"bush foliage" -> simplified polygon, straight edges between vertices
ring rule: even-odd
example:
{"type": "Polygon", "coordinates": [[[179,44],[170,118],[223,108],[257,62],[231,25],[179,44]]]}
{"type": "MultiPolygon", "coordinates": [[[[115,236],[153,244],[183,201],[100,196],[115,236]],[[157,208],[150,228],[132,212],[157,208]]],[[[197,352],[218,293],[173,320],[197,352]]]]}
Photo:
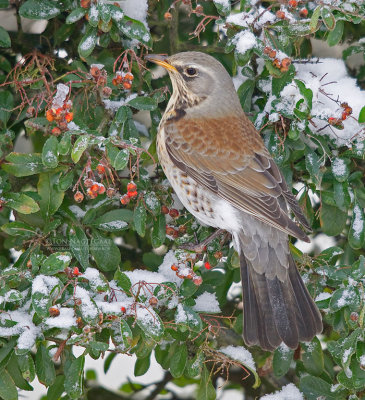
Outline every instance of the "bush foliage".
{"type": "MultiPolygon", "coordinates": [[[[0,7],[15,9],[19,30],[11,33],[0,27],[0,156],[1,222],[0,285],[0,397],[6,400],[18,399],[18,390],[31,390],[35,377],[48,388],[47,399],[96,398],[98,390],[90,385],[84,373],[85,357],[104,358],[106,372],[115,358],[127,353],[137,355],[134,374],[140,377],[150,368],[151,353],[166,372],[163,381],[150,387],[150,399],[162,392],[177,396],[173,387],[195,384],[194,399],[215,399],[217,388],[242,390],[248,399],[282,389],[288,398],[318,399],[358,399],[365,390],[364,291],[364,207],[365,97],[359,88],[364,84],[365,67],[349,69],[345,63],[356,54],[364,54],[365,8],[364,1],[231,1],[149,0],[135,2],[135,19],[130,18],[131,0],[118,2],[95,0],[0,0],[0,7]],[[292,242],[291,248],[304,279],[324,318],[324,334],[294,351],[281,345],[273,354],[254,348],[246,349],[242,340],[242,313],[238,257],[223,234],[210,243],[203,255],[180,250],[181,244],[204,240],[213,230],[199,225],[179,204],[157,163],[155,141],[158,125],[172,88],[167,76],[153,76],[142,58],[148,52],[171,54],[188,50],[206,51],[216,56],[233,76],[243,108],[252,119],[303,208],[313,228],[312,241],[320,245],[325,235],[332,237],[333,247],[303,255],[292,242]],[[329,49],[342,42],[342,60],[311,58],[316,42],[329,49]],[[48,20],[44,33],[23,33],[20,17],[35,20],[48,20]],[[28,154],[20,147],[25,135],[33,150],[28,154]],[[83,350],[78,357],[72,351],[76,345],[83,350]]],[[[120,399],[148,387],[121,381],[120,399]]]]}

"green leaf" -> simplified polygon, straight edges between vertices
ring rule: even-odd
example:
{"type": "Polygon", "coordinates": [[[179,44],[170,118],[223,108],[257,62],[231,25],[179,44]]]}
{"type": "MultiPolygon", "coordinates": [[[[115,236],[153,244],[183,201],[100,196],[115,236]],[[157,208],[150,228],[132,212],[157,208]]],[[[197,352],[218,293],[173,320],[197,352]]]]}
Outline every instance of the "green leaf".
{"type": "Polygon", "coordinates": [[[358,203],[355,203],[353,210],[353,212],[350,229],[349,228],[348,238],[350,246],[354,249],[360,249],[363,247],[365,239],[365,219],[363,210],[358,203]]]}
{"type": "Polygon", "coordinates": [[[313,12],[310,22],[309,26],[312,33],[316,31],[319,27],[319,26],[318,22],[321,10],[321,6],[317,6],[313,12]]]}
{"type": "Polygon", "coordinates": [[[249,79],[242,83],[238,89],[237,93],[239,97],[241,104],[242,107],[245,112],[249,112],[251,109],[251,103],[252,97],[255,87],[255,81],[249,79]]]}
{"type": "Polygon", "coordinates": [[[7,206],[17,211],[22,214],[31,214],[37,212],[40,208],[36,202],[30,197],[23,193],[4,193],[2,196],[5,201],[7,206]]]}
{"type": "Polygon", "coordinates": [[[20,16],[25,18],[38,20],[40,19],[44,19],[48,20],[57,16],[61,11],[60,9],[56,7],[55,3],[45,0],[28,0],[20,6],[19,12],[20,16]]]}
{"type": "Polygon", "coordinates": [[[301,378],[299,386],[300,390],[305,396],[306,400],[318,400],[318,398],[323,398],[327,400],[339,400],[338,395],[330,390],[332,385],[320,378],[314,376],[306,375],[301,378]]]}
{"type": "Polygon", "coordinates": [[[116,270],[121,260],[121,255],[118,247],[112,239],[104,237],[98,233],[94,229],[93,236],[90,243],[90,252],[99,268],[103,271],[111,271],[116,270]]]}
{"type": "Polygon", "coordinates": [[[0,397],[4,400],[17,400],[18,398],[18,393],[15,385],[9,373],[4,369],[0,369],[0,397]]]}
{"type": "Polygon", "coordinates": [[[81,58],[85,58],[89,56],[93,51],[96,45],[97,39],[97,28],[92,27],[90,26],[87,30],[86,32],[79,43],[78,50],[79,54],[81,58]]]}
{"type": "Polygon", "coordinates": [[[216,398],[216,392],[210,378],[209,372],[204,364],[203,366],[196,398],[200,400],[215,400],[216,398]]]}
{"type": "Polygon", "coordinates": [[[5,127],[10,117],[12,110],[14,106],[14,99],[13,95],[10,91],[2,90],[0,93],[0,121],[2,121],[5,127]]]}
{"type": "Polygon", "coordinates": [[[282,343],[275,351],[273,357],[273,369],[275,376],[280,377],[284,375],[288,372],[291,363],[293,359],[294,351],[282,343]]]}
{"type": "Polygon", "coordinates": [[[321,164],[320,160],[317,154],[313,151],[308,148],[306,149],[305,162],[306,168],[314,182],[318,184],[320,183],[322,176],[322,171],[320,170],[321,164]]]}
{"type": "Polygon", "coordinates": [[[224,16],[229,14],[231,11],[231,6],[230,1],[227,1],[223,2],[220,0],[213,0],[214,4],[217,9],[218,13],[224,16]]]}
{"type": "Polygon", "coordinates": [[[72,135],[71,134],[67,134],[67,133],[68,132],[64,133],[59,143],[58,144],[58,150],[59,154],[63,155],[67,155],[71,150],[72,145],[71,140],[72,135]]]}
{"type": "Polygon", "coordinates": [[[64,385],[65,391],[69,396],[70,398],[74,399],[78,399],[82,397],[83,393],[83,382],[84,372],[85,356],[79,356],[78,358],[74,358],[65,370],[65,380],[64,385]]]}
{"type": "Polygon", "coordinates": [[[76,140],[76,141],[71,152],[71,157],[74,163],[77,163],[80,159],[82,155],[87,148],[89,143],[89,136],[83,135],[76,140]]]}
{"type": "Polygon", "coordinates": [[[164,243],[166,235],[166,224],[165,215],[163,214],[159,214],[154,221],[154,222],[151,234],[152,244],[153,247],[155,248],[159,247],[164,243]]]}
{"type": "Polygon", "coordinates": [[[139,358],[136,360],[134,368],[134,375],[137,376],[141,376],[145,374],[148,370],[150,366],[150,353],[147,357],[139,358]]]}
{"type": "Polygon", "coordinates": [[[115,169],[118,170],[122,170],[128,165],[129,157],[129,150],[127,149],[121,149],[116,155],[114,159],[112,164],[115,169]]]}
{"type": "Polygon", "coordinates": [[[192,359],[188,360],[185,368],[185,372],[184,374],[188,377],[193,378],[200,374],[202,369],[204,360],[204,356],[203,351],[198,351],[192,359]]]}
{"type": "Polygon", "coordinates": [[[312,375],[319,376],[323,373],[324,367],[324,361],[323,354],[320,342],[315,336],[311,342],[305,342],[301,343],[302,348],[303,350],[302,359],[305,369],[312,375]]]}
{"type": "Polygon", "coordinates": [[[33,236],[36,234],[36,230],[31,226],[22,222],[15,221],[2,225],[1,230],[11,236],[21,236],[25,238],[28,238],[33,236]]]}
{"type": "MultiPolygon", "coordinates": [[[[359,363],[356,358],[352,358],[349,366],[347,370],[344,370],[339,373],[337,377],[338,381],[344,386],[352,391],[363,391],[365,387],[365,371],[360,367],[359,363]]],[[[348,397],[349,400],[352,397],[348,397]]]]}
{"type": "Polygon", "coordinates": [[[67,16],[66,20],[66,24],[72,24],[84,17],[88,10],[88,9],[80,7],[79,7],[75,9],[67,16]]]}
{"type": "Polygon", "coordinates": [[[365,106],[363,106],[359,114],[358,121],[360,123],[365,123],[365,106]]]}
{"type": "Polygon", "coordinates": [[[97,6],[93,3],[92,2],[88,12],[89,20],[88,19],[89,24],[93,27],[97,27],[98,26],[99,18],[99,11],[97,6]]]}
{"type": "Polygon", "coordinates": [[[62,374],[57,376],[54,383],[48,388],[47,395],[47,400],[59,400],[61,397],[63,392],[65,391],[64,386],[65,379],[65,375],[62,374]]]}
{"type": "Polygon", "coordinates": [[[160,340],[164,332],[164,326],[158,314],[151,308],[147,309],[143,306],[136,304],[136,320],[138,325],[146,336],[150,337],[158,341],[160,340]]]}
{"type": "Polygon", "coordinates": [[[130,280],[128,276],[125,273],[121,272],[119,268],[118,268],[114,275],[114,279],[119,287],[123,289],[126,293],[129,293],[132,285],[130,280]]]}
{"type": "Polygon", "coordinates": [[[14,353],[13,353],[6,368],[12,378],[12,379],[15,384],[19,389],[29,391],[33,391],[33,387],[26,381],[22,375],[22,373],[18,364],[18,356],[14,353]]]}
{"type": "Polygon", "coordinates": [[[328,30],[332,30],[335,28],[336,22],[334,15],[333,15],[331,10],[327,7],[322,7],[321,10],[321,17],[328,30]]]}
{"type": "Polygon", "coordinates": [[[201,330],[202,328],[202,322],[200,317],[198,313],[197,313],[190,307],[184,304],[180,304],[182,305],[179,305],[177,310],[175,314],[175,322],[180,325],[185,325],[193,332],[197,332],[201,330]]]}
{"type": "Polygon", "coordinates": [[[47,348],[41,343],[38,348],[35,358],[35,363],[37,376],[39,381],[46,386],[49,386],[53,384],[56,378],[55,368],[50,356],[47,348]]]}
{"type": "Polygon", "coordinates": [[[156,195],[155,192],[151,191],[149,191],[145,193],[143,199],[145,204],[149,211],[156,215],[161,213],[161,206],[160,201],[156,195]]]}
{"type": "Polygon", "coordinates": [[[13,338],[8,341],[8,343],[4,343],[2,347],[0,349],[0,370],[2,370],[6,366],[10,359],[14,351],[14,347],[16,346],[17,339],[13,338]]]}
{"type": "Polygon", "coordinates": [[[331,311],[336,311],[341,309],[344,307],[349,307],[353,310],[356,310],[360,305],[360,297],[359,292],[357,288],[352,286],[349,286],[345,288],[340,288],[335,291],[332,296],[330,302],[330,307],[331,311]]]}
{"type": "Polygon", "coordinates": [[[124,230],[128,228],[128,223],[133,220],[133,212],[127,209],[117,209],[108,212],[97,218],[93,221],[92,226],[104,231],[112,232],[116,232],[124,230]]]}
{"type": "Polygon", "coordinates": [[[327,42],[329,46],[333,46],[339,43],[342,38],[344,29],[344,21],[342,20],[337,20],[334,29],[331,31],[330,32],[327,39],[327,42]]]}
{"type": "Polygon", "coordinates": [[[146,225],[147,213],[144,205],[142,201],[140,201],[138,205],[136,207],[134,211],[134,225],[135,229],[140,236],[144,237],[146,229],[146,225]]]}
{"type": "Polygon", "coordinates": [[[306,88],[305,84],[301,81],[297,79],[295,79],[295,81],[300,91],[300,92],[306,101],[309,108],[310,108],[311,110],[312,106],[313,93],[311,89],[306,88]]]}
{"type": "Polygon", "coordinates": [[[72,234],[70,230],[68,237],[70,249],[72,253],[84,269],[88,268],[89,264],[89,246],[88,239],[83,229],[78,226],[73,227],[74,232],[72,234]]]}
{"type": "Polygon", "coordinates": [[[3,8],[8,8],[9,6],[9,0],[0,0],[0,9],[3,8]]]}
{"type": "Polygon", "coordinates": [[[179,343],[175,348],[171,356],[170,361],[170,371],[173,377],[177,378],[183,375],[184,371],[187,361],[187,353],[188,355],[187,347],[185,343],[179,343]]]}
{"type": "Polygon", "coordinates": [[[143,23],[137,20],[125,16],[121,19],[117,19],[115,15],[112,15],[112,17],[116,23],[120,31],[127,37],[132,39],[136,39],[148,46],[151,38],[149,32],[143,23]]]}
{"type": "Polygon", "coordinates": [[[347,212],[344,212],[338,208],[334,206],[329,205],[322,201],[322,206],[320,212],[320,222],[323,232],[330,236],[334,236],[338,235],[342,232],[346,225],[347,216],[347,212]]]}
{"type": "Polygon", "coordinates": [[[6,48],[11,47],[11,41],[10,37],[8,33],[4,28],[0,26],[0,47],[4,47],[6,48]]]}
{"type": "Polygon", "coordinates": [[[52,254],[44,261],[42,267],[41,265],[40,273],[46,275],[54,275],[59,272],[64,271],[65,268],[69,266],[72,259],[71,253],[67,252],[56,252],[52,254]]]}
{"type": "Polygon", "coordinates": [[[56,137],[52,136],[48,138],[43,147],[42,154],[42,161],[46,168],[56,168],[58,164],[58,141],[56,137]]]}
{"type": "Polygon", "coordinates": [[[59,178],[59,174],[46,173],[42,173],[39,175],[38,188],[38,193],[42,199],[39,201],[41,213],[44,218],[48,219],[58,210],[62,203],[64,198],[64,192],[59,190],[57,187],[58,180],[59,178]]]}
{"type": "Polygon", "coordinates": [[[125,320],[121,319],[120,321],[117,320],[113,321],[110,327],[111,339],[117,350],[122,351],[127,351],[131,346],[133,338],[132,332],[128,324],[125,320]]]}
{"type": "Polygon", "coordinates": [[[150,97],[136,97],[128,102],[128,105],[139,110],[147,110],[151,111],[156,109],[157,107],[157,103],[155,99],[150,97]]]}
{"type": "Polygon", "coordinates": [[[46,168],[43,164],[41,154],[28,154],[16,153],[12,152],[5,159],[7,163],[2,164],[2,168],[7,172],[17,177],[21,177],[28,176],[42,172],[46,170],[46,168]]]}
{"type": "Polygon", "coordinates": [[[348,160],[346,159],[336,158],[332,161],[331,168],[332,172],[336,180],[340,182],[344,182],[348,179],[349,173],[348,160]]]}

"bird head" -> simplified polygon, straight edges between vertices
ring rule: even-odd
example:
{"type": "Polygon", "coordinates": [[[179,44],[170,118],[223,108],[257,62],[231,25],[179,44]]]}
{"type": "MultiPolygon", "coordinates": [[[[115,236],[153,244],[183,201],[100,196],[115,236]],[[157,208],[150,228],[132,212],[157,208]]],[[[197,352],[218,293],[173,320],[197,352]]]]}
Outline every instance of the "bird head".
{"type": "Polygon", "coordinates": [[[149,61],[153,62],[165,68],[168,72],[172,82],[174,95],[179,102],[187,107],[193,107],[201,104],[207,99],[218,106],[229,107],[240,105],[230,76],[221,63],[211,56],[200,52],[182,52],[171,56],[167,56],[151,54],[144,57],[149,61]]]}

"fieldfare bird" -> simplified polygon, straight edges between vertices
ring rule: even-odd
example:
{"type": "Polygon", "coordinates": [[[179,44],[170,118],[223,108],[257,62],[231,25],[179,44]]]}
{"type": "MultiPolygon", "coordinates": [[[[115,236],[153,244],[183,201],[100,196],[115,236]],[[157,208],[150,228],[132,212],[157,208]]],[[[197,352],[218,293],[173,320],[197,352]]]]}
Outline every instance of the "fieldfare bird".
{"type": "Polygon", "coordinates": [[[183,52],[172,56],[148,55],[146,59],[163,67],[168,71],[172,82],[173,92],[161,121],[157,138],[157,148],[159,160],[167,178],[186,209],[204,224],[229,231],[233,237],[235,248],[239,254],[243,290],[244,320],[243,336],[247,346],[258,345],[263,349],[272,351],[283,342],[294,350],[300,341],[309,341],[322,330],[321,316],[303,282],[288,247],[288,234],[309,242],[307,235],[289,216],[289,209],[304,228],[310,229],[301,209],[286,183],[282,174],[270,155],[253,124],[244,113],[230,77],[224,67],[214,57],[198,52],[183,52]]]}

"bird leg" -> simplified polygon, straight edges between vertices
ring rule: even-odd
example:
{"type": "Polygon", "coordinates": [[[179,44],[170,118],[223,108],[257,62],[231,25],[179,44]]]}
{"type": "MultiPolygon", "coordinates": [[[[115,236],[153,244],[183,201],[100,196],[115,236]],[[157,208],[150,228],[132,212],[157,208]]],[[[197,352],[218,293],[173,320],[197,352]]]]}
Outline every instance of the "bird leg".
{"type": "Polygon", "coordinates": [[[191,251],[195,252],[199,254],[203,253],[206,249],[207,245],[213,240],[220,235],[226,231],[223,229],[218,229],[200,243],[193,244],[191,243],[184,244],[179,246],[180,249],[191,251]]]}

